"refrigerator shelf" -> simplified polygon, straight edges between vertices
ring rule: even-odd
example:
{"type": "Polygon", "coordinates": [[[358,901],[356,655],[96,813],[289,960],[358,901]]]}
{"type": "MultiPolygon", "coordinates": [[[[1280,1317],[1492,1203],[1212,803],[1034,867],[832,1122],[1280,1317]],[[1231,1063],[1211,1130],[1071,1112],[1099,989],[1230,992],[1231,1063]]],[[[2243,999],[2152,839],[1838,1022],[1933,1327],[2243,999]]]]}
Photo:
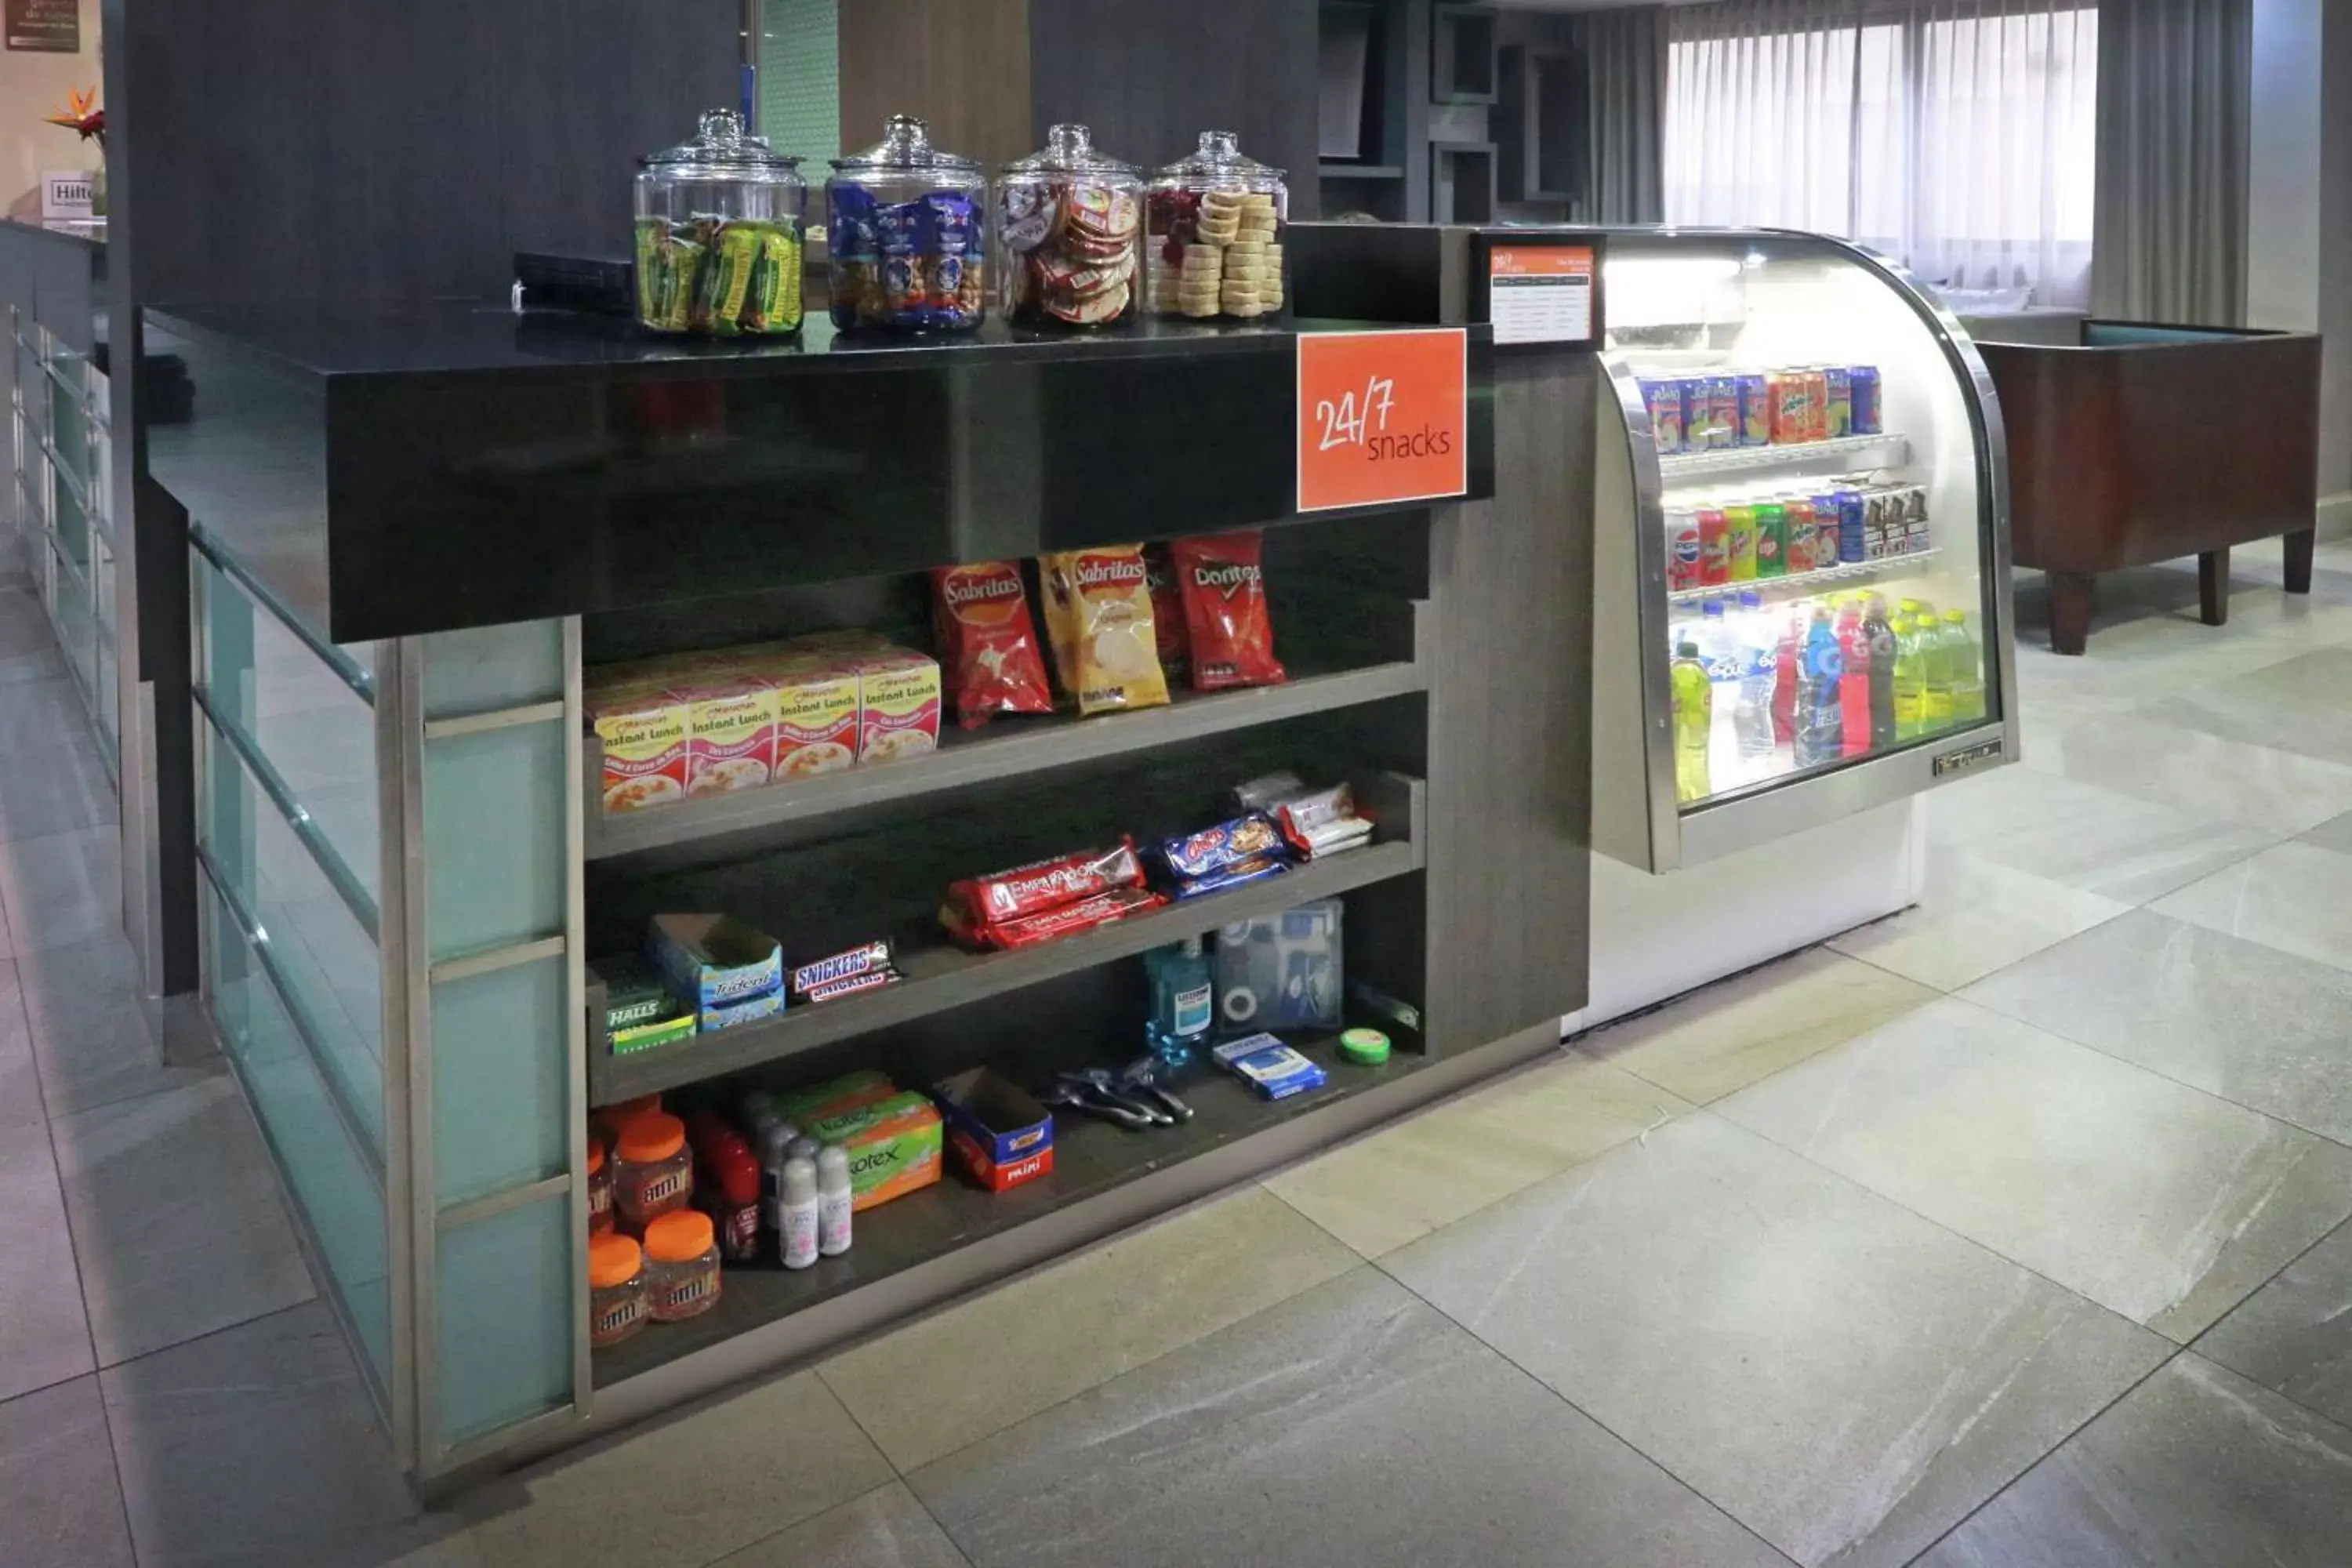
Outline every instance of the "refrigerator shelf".
{"type": "Polygon", "coordinates": [[[1848,455],[1884,453],[1870,468],[1898,467],[1909,461],[1908,437],[1896,432],[1790,445],[1730,448],[1658,457],[1662,477],[1669,488],[1689,479],[1804,465],[1848,455]]]}
{"type": "Polygon", "coordinates": [[[1930,549],[1860,563],[1842,563],[1838,565],[1776,578],[1757,579],[1672,591],[1666,597],[1671,605],[1696,604],[1710,598],[1727,599],[1749,591],[1810,590],[1818,585],[1872,577],[1880,574],[1916,569],[1940,555],[1940,546],[1930,549]]]}

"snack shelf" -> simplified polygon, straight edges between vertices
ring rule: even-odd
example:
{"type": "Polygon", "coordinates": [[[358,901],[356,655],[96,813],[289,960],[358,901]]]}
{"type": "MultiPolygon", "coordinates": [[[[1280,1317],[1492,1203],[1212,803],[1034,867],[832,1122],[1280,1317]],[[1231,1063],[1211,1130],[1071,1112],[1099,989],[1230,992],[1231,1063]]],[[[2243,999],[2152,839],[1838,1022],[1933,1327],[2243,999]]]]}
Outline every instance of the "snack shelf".
{"type": "Polygon", "coordinates": [[[1697,604],[1708,599],[1736,598],[1741,593],[1754,591],[1778,594],[1790,590],[1806,591],[1825,584],[1920,569],[1940,553],[1939,547],[1857,563],[1843,563],[1836,566],[1769,579],[1758,579],[1672,591],[1667,596],[1670,605],[1697,604]]]}
{"type": "MultiPolygon", "coordinates": [[[[1205,1064],[1192,1068],[1174,1086],[1195,1115],[1177,1127],[1135,1132],[1078,1113],[1055,1111],[1054,1134],[1055,1169],[1049,1175],[999,1194],[982,1190],[962,1178],[951,1160],[940,1183],[856,1215],[853,1248],[807,1269],[789,1271],[773,1263],[728,1268],[719,1304],[697,1320],[654,1326],[621,1344],[593,1352],[593,1376],[600,1389],[984,1243],[1094,1200],[1122,1201],[1110,1195],[1139,1179],[1187,1163],[1275,1126],[1313,1114],[1423,1070],[1433,1060],[1391,1021],[1365,1019],[1390,1033],[1398,1046],[1386,1064],[1364,1068],[1343,1060],[1332,1034],[1290,1039],[1329,1074],[1324,1088],[1283,1100],[1265,1101],[1236,1079],[1205,1064]]],[[[1094,1066],[1119,1059],[1119,1050],[1091,1040],[1062,1043],[1060,1065],[1094,1066]]],[[[1009,1065],[1016,1079],[1049,1077],[1055,1063],[1009,1065]]],[[[1122,1210],[1088,1227],[1103,1232],[1130,1222],[1122,1210]]],[[[1026,1257],[1007,1256],[991,1270],[1004,1273],[1026,1265],[1026,1257]]]]}
{"type": "MultiPolygon", "coordinates": [[[[602,807],[602,746],[592,732],[585,740],[583,773],[586,796],[584,855],[594,861],[812,819],[1080,763],[1106,759],[1427,690],[1430,674],[1424,652],[1411,659],[1297,679],[1281,685],[1207,694],[1177,691],[1169,705],[1130,713],[1002,719],[977,731],[958,731],[949,720],[938,752],[766,787],[701,797],[646,810],[607,815],[602,807]]],[[[1425,649],[1428,639],[1417,632],[1415,647],[1425,649]]]]}
{"type": "Polygon", "coordinates": [[[610,1104],[795,1057],[851,1037],[903,1024],[1213,931],[1223,924],[1276,913],[1314,899],[1340,894],[1423,868],[1425,784],[1388,773],[1356,785],[1360,807],[1378,823],[1373,844],[1223,893],[1210,894],[1035,947],[978,954],[950,944],[942,937],[930,946],[900,945],[897,962],[905,980],[886,989],[830,1003],[789,1006],[772,1019],[719,1031],[637,1053],[614,1057],[592,1030],[588,1067],[590,1104],[610,1104]]]}
{"type": "Polygon", "coordinates": [[[1801,466],[1830,458],[1875,452],[1885,454],[1870,468],[1898,467],[1909,461],[1908,437],[1896,432],[1786,445],[1732,448],[1660,456],[1658,461],[1662,476],[1669,488],[1684,480],[1735,473],[1801,466]]]}

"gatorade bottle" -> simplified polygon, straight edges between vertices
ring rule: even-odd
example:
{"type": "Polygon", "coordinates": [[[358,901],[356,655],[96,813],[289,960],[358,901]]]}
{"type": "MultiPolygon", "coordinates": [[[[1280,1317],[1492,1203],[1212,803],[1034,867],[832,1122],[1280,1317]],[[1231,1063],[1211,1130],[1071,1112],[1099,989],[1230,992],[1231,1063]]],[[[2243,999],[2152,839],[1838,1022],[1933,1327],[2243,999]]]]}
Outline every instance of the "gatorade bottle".
{"type": "Polygon", "coordinates": [[[1762,607],[1759,595],[1750,592],[1741,595],[1741,613],[1738,624],[1740,646],[1740,680],[1733,719],[1743,778],[1754,780],[1786,771],[1785,752],[1778,742],[1774,720],[1779,650],[1771,616],[1762,607]]]}
{"type": "Polygon", "coordinates": [[[1952,661],[1941,618],[1931,609],[1922,614],[1919,622],[1924,678],[1922,733],[1938,733],[1952,728],[1955,710],[1952,661]]]}
{"type": "Polygon", "coordinates": [[[1710,680],[1696,643],[1686,641],[1678,646],[1671,671],[1677,799],[1683,803],[1700,801],[1710,796],[1708,756],[1712,722],[1710,680]]]}
{"type": "Polygon", "coordinates": [[[1864,612],[1863,625],[1870,650],[1868,686],[1871,750],[1881,751],[1894,746],[1898,738],[1894,693],[1898,645],[1894,625],[1883,596],[1873,594],[1864,612]]]}
{"type": "Polygon", "coordinates": [[[1925,710],[1926,664],[1917,623],[1904,617],[1895,623],[1896,656],[1894,669],[1894,713],[1897,741],[1907,741],[1917,737],[1923,731],[1925,710]]]}
{"type": "Polygon", "coordinates": [[[1826,609],[1815,610],[1801,656],[1795,763],[1800,769],[1839,759],[1843,754],[1842,653],[1826,609]]]}
{"type": "Polygon", "coordinates": [[[1802,603],[1771,613],[1778,625],[1775,656],[1776,682],[1771,710],[1776,748],[1780,753],[1793,756],[1803,622],[1799,617],[1802,603]]]}
{"type": "Polygon", "coordinates": [[[1844,665],[1841,686],[1843,754],[1847,758],[1865,754],[1871,750],[1871,684],[1873,672],[1868,634],[1864,627],[1863,605],[1849,597],[1841,611],[1836,628],[1844,665]]]}
{"type": "Polygon", "coordinates": [[[1968,626],[1966,613],[1955,608],[1945,613],[1945,642],[1951,663],[1954,720],[1961,724],[1983,721],[1987,713],[1981,649],[1968,626]]]}

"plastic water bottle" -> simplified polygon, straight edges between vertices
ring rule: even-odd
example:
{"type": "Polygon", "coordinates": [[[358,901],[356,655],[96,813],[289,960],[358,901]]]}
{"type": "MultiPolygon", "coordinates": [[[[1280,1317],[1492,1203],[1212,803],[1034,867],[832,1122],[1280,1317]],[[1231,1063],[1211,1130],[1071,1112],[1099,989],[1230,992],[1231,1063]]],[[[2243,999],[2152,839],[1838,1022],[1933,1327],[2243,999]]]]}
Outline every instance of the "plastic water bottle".
{"type": "Polygon", "coordinates": [[[1696,642],[1687,641],[1678,645],[1670,674],[1675,749],[1675,773],[1678,802],[1689,803],[1706,799],[1712,793],[1708,768],[1712,724],[1710,679],[1696,642]]]}
{"type": "Polygon", "coordinates": [[[1981,722],[1987,713],[1981,647],[1969,629],[1965,611],[1955,609],[1946,611],[1944,638],[1952,670],[1953,718],[1959,723],[1981,722]]]}
{"type": "Polygon", "coordinates": [[[1863,604],[1850,597],[1841,609],[1836,628],[1844,665],[1841,684],[1842,752],[1846,758],[1868,753],[1872,745],[1871,707],[1873,670],[1869,635],[1864,626],[1863,604]]]}
{"type": "Polygon", "coordinates": [[[1952,660],[1941,617],[1931,608],[1924,612],[1919,620],[1923,671],[1922,733],[1937,733],[1952,728],[1955,711],[1952,660]]]}
{"type": "Polygon", "coordinates": [[[1843,756],[1842,653],[1826,609],[1815,610],[1801,655],[1796,740],[1793,759],[1800,769],[1835,760],[1843,756]]]}
{"type": "Polygon", "coordinates": [[[1895,745],[1898,736],[1894,693],[1899,641],[1883,595],[1873,595],[1864,609],[1862,622],[1870,651],[1868,683],[1871,751],[1882,751],[1895,745]]]}
{"type": "Polygon", "coordinates": [[[1787,763],[1777,741],[1773,717],[1779,655],[1772,617],[1762,606],[1759,595],[1752,592],[1742,595],[1739,622],[1739,679],[1734,712],[1735,737],[1745,776],[1751,781],[1786,771],[1787,763]]]}
{"type": "Polygon", "coordinates": [[[1745,616],[1730,603],[1711,600],[1706,606],[1705,638],[1701,643],[1701,658],[1706,666],[1710,682],[1709,779],[1717,793],[1734,788],[1745,781],[1746,773],[1738,743],[1735,720],[1739,689],[1745,616]]]}
{"type": "Polygon", "coordinates": [[[1904,617],[1895,623],[1896,656],[1895,664],[1893,703],[1897,742],[1913,740],[1923,732],[1926,694],[1926,660],[1917,621],[1904,617]]]}

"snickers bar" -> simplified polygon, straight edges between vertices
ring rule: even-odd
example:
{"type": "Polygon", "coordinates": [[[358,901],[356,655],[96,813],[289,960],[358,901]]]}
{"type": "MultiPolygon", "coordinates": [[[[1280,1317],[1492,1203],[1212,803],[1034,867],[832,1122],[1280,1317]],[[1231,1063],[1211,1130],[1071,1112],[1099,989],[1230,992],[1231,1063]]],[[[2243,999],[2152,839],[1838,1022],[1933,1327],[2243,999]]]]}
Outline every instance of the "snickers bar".
{"type": "Polygon", "coordinates": [[[814,1000],[817,989],[877,972],[892,971],[891,950],[887,942],[878,939],[794,968],[788,976],[792,1000],[814,1000]]]}

